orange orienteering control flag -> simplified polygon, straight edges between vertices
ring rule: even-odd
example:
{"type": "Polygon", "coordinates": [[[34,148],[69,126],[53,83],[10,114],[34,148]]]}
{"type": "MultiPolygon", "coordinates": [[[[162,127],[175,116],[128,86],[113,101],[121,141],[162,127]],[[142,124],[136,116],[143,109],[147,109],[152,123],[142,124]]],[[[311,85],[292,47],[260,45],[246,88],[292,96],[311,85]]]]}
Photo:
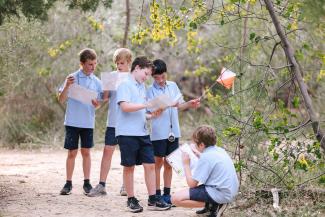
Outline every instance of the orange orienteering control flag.
{"type": "Polygon", "coordinates": [[[229,89],[233,86],[236,75],[236,74],[228,69],[227,69],[223,67],[221,71],[221,73],[218,79],[217,78],[217,82],[224,86],[225,88],[229,89]]]}

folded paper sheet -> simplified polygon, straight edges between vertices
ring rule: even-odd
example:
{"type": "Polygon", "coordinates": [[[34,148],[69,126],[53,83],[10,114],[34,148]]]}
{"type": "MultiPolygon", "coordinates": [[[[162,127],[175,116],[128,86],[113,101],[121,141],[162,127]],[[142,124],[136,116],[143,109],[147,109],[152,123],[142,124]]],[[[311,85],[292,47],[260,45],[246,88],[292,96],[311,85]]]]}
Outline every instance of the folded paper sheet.
{"type": "Polygon", "coordinates": [[[224,68],[222,68],[221,73],[218,79],[217,78],[217,82],[224,86],[225,88],[229,89],[233,86],[235,77],[236,77],[236,74],[228,69],[224,68]]]}
{"type": "Polygon", "coordinates": [[[116,91],[118,86],[123,82],[128,79],[129,75],[129,73],[127,72],[119,72],[113,71],[115,72],[102,72],[101,75],[101,79],[103,86],[103,90],[114,91],[116,91]]]}
{"type": "Polygon", "coordinates": [[[165,94],[162,94],[147,102],[147,108],[153,111],[160,109],[165,109],[168,107],[170,107],[176,105],[182,98],[182,94],[178,94],[174,99],[170,98],[169,96],[165,94]]]}
{"type": "Polygon", "coordinates": [[[170,164],[173,169],[178,175],[185,176],[185,175],[182,158],[182,152],[184,152],[188,154],[190,158],[190,168],[193,175],[193,173],[195,169],[198,158],[194,153],[190,145],[186,143],[182,145],[180,145],[180,147],[166,157],[167,162],[170,164]]]}
{"type": "Polygon", "coordinates": [[[88,105],[92,105],[92,100],[97,99],[98,94],[96,91],[90,90],[84,87],[77,84],[72,84],[69,89],[68,92],[68,97],[76,100],[88,105]]]}

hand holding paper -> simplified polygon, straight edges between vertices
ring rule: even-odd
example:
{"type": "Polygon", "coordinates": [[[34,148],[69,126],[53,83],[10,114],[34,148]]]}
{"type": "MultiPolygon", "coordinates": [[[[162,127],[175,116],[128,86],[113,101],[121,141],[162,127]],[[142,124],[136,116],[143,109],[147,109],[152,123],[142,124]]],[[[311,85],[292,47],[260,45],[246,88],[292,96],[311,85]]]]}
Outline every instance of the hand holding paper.
{"type": "Polygon", "coordinates": [[[189,163],[191,171],[193,172],[195,169],[198,158],[193,152],[191,147],[187,144],[183,144],[177,149],[169,155],[166,158],[167,162],[171,165],[174,171],[178,174],[182,176],[185,176],[184,168],[183,164],[185,163],[189,163]],[[183,153],[187,154],[183,157],[183,153]]]}
{"type": "Polygon", "coordinates": [[[179,101],[182,97],[182,96],[183,95],[179,94],[173,99],[171,99],[168,95],[164,94],[162,94],[147,102],[147,108],[152,110],[154,111],[159,109],[163,109],[163,110],[167,108],[167,107],[171,107],[177,105],[179,101]]]}
{"type": "Polygon", "coordinates": [[[101,75],[101,79],[103,86],[103,90],[116,91],[118,86],[128,78],[129,74],[130,73],[124,72],[119,72],[113,71],[115,72],[102,72],[101,75]]]}
{"type": "Polygon", "coordinates": [[[72,84],[69,89],[68,92],[68,97],[76,100],[82,103],[89,105],[93,105],[92,100],[96,100],[98,95],[96,91],[90,90],[80,85],[76,84],[72,84]]]}

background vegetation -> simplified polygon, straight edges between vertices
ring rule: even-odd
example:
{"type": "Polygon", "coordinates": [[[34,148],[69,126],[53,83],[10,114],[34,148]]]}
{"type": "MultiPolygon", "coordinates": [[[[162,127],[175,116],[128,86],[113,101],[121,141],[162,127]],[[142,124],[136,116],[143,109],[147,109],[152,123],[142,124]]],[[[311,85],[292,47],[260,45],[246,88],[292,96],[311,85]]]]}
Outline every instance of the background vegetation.
{"type": "MultiPolygon", "coordinates": [[[[286,37],[293,49],[293,57],[298,63],[300,72],[313,108],[314,113],[310,113],[308,102],[303,94],[296,69],[287,54],[288,47],[283,42],[267,7],[267,1],[243,0],[189,1],[106,1],[44,0],[18,2],[4,0],[0,2],[0,64],[0,138],[3,145],[9,147],[42,146],[62,146],[63,134],[64,105],[57,103],[56,94],[66,75],[78,68],[77,52],[84,47],[92,47],[97,51],[99,58],[97,73],[113,70],[112,55],[115,49],[122,46],[130,48],[136,55],[146,55],[152,58],[162,58],[167,62],[170,78],[179,84],[185,97],[189,99],[202,96],[202,107],[196,111],[188,111],[181,114],[182,131],[185,140],[190,138],[190,132],[201,123],[215,125],[218,136],[218,145],[224,146],[233,157],[241,182],[241,189],[244,197],[254,201],[270,197],[270,188],[280,189],[280,198],[308,198],[313,204],[312,208],[302,205],[303,200],[294,201],[302,206],[295,210],[280,212],[281,215],[321,215],[324,211],[324,187],[325,179],[323,138],[319,132],[325,127],[324,117],[325,63],[324,38],[325,34],[324,24],[325,0],[312,1],[308,0],[273,0],[274,12],[286,37]],[[223,66],[237,73],[234,94],[215,82],[223,66]]],[[[97,111],[96,128],[96,143],[102,145],[107,113],[107,106],[97,111]]],[[[290,200],[286,200],[286,206],[290,206],[290,200]]]]}

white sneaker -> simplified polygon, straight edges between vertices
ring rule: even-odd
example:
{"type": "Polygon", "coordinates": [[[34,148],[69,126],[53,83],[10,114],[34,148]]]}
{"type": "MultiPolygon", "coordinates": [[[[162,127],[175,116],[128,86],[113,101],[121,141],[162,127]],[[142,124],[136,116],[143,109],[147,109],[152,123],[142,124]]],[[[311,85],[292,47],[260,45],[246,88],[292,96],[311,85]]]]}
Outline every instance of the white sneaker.
{"type": "Polygon", "coordinates": [[[100,184],[98,184],[95,188],[91,189],[91,191],[86,195],[90,197],[95,197],[100,196],[107,195],[107,194],[106,190],[104,186],[100,184]]]}
{"type": "Polygon", "coordinates": [[[127,196],[127,193],[125,189],[124,185],[122,185],[120,191],[120,195],[123,196],[127,196]]]}

